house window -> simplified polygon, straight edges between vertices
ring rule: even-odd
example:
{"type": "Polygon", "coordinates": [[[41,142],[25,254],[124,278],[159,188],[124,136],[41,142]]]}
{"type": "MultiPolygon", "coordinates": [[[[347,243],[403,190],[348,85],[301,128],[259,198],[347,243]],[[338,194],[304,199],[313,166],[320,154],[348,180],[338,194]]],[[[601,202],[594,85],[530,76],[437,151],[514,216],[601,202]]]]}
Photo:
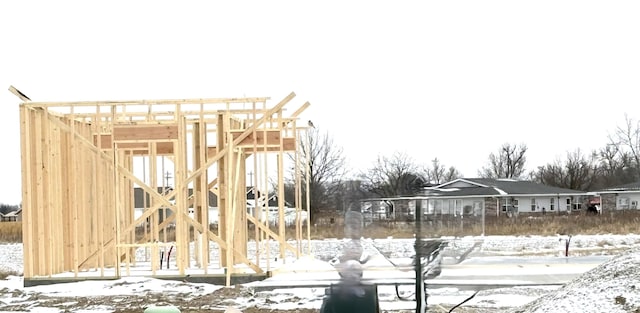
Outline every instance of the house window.
{"type": "Polygon", "coordinates": [[[452,204],[452,200],[443,200],[442,205],[442,210],[443,212],[447,212],[447,214],[452,214],[452,215],[456,212],[452,210],[453,206],[452,204]]]}
{"type": "Polygon", "coordinates": [[[455,199],[454,202],[454,216],[457,214],[463,215],[463,204],[461,199],[455,199]]]}
{"type": "Polygon", "coordinates": [[[500,200],[501,202],[501,208],[503,212],[512,211],[518,212],[518,206],[519,202],[518,199],[510,198],[505,198],[500,200]]]}
{"type": "Polygon", "coordinates": [[[482,214],[483,208],[483,203],[480,201],[474,201],[473,204],[473,212],[474,216],[477,216],[482,214]]]}
{"type": "Polygon", "coordinates": [[[536,200],[535,198],[531,198],[531,211],[535,211],[536,209],[537,203],[536,205],[536,200]]]}
{"type": "Polygon", "coordinates": [[[508,205],[509,207],[508,200],[509,199],[500,199],[501,204],[501,208],[502,212],[506,212],[507,210],[508,205]]]}
{"type": "Polygon", "coordinates": [[[571,200],[570,198],[566,198],[566,210],[569,211],[571,210],[571,200]]]}
{"type": "Polygon", "coordinates": [[[555,198],[550,198],[550,209],[552,212],[555,208],[555,198]]]}
{"type": "Polygon", "coordinates": [[[442,211],[443,207],[443,200],[439,199],[437,199],[432,203],[433,205],[433,209],[436,214],[441,214],[446,213],[442,211]]]}
{"type": "Polygon", "coordinates": [[[619,197],[618,200],[618,209],[629,209],[629,198],[625,197],[619,197]]]}

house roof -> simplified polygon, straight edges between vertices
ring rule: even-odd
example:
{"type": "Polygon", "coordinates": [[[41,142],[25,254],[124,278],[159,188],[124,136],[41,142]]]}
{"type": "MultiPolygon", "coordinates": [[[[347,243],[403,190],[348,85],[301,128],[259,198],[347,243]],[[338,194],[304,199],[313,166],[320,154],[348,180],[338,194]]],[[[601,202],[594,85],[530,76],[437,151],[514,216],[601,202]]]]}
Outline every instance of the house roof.
{"type": "Polygon", "coordinates": [[[522,180],[508,179],[474,178],[461,178],[437,186],[436,189],[443,190],[451,190],[445,195],[477,195],[482,196],[505,195],[546,195],[551,194],[556,195],[560,194],[565,195],[573,195],[584,194],[585,192],[577,190],[549,186],[529,181],[522,180]]]}
{"type": "MultiPolygon", "coordinates": [[[[247,192],[246,197],[247,201],[247,205],[254,207],[255,207],[255,188],[253,187],[247,187],[247,192]]],[[[268,205],[266,206],[272,207],[276,207],[279,205],[278,202],[278,196],[275,194],[270,194],[268,200],[268,205]]],[[[292,207],[292,205],[286,201],[284,201],[284,205],[288,207],[292,207]]],[[[257,193],[259,199],[262,195],[262,193],[259,189],[257,193]]]]}
{"type": "Polygon", "coordinates": [[[434,187],[427,187],[419,194],[409,197],[374,198],[361,200],[361,201],[384,200],[393,200],[422,198],[426,197],[453,198],[496,197],[521,196],[578,196],[590,194],[583,191],[549,186],[529,181],[510,179],[469,178],[460,178],[449,182],[444,183],[434,187]]]}
{"type": "MultiPolygon", "coordinates": [[[[246,187],[246,198],[249,199],[255,199],[255,188],[253,187],[246,187]]],[[[258,197],[260,197],[262,196],[262,192],[258,190],[257,195],[258,193],[258,197]]]]}
{"type": "Polygon", "coordinates": [[[472,196],[489,196],[500,195],[500,192],[493,188],[489,187],[467,187],[463,188],[458,188],[436,189],[430,190],[426,195],[433,196],[445,196],[449,197],[472,196]]]}
{"type": "Polygon", "coordinates": [[[600,190],[597,192],[604,193],[610,192],[629,191],[640,191],[640,181],[635,182],[616,186],[600,190]]]}
{"type": "MultiPolygon", "coordinates": [[[[278,207],[279,205],[278,199],[277,195],[271,195],[268,200],[268,202],[267,206],[270,207],[278,207]]],[[[247,205],[250,207],[255,207],[256,203],[255,199],[251,198],[252,199],[247,199],[247,205]]],[[[285,203],[283,203],[285,207],[292,207],[292,205],[286,201],[283,202],[285,203]]],[[[259,204],[263,202],[258,202],[259,204]]]]}
{"type": "Polygon", "coordinates": [[[21,209],[17,209],[19,210],[9,212],[3,215],[5,217],[16,217],[20,215],[21,213],[21,209]]]}

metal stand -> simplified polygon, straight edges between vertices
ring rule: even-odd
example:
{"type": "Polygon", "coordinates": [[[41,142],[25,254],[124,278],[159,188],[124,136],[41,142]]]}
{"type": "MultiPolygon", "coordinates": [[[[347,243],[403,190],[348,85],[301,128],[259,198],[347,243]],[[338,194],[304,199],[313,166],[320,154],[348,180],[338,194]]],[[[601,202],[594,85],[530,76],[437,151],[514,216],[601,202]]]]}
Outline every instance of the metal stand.
{"type": "Polygon", "coordinates": [[[416,313],[423,313],[426,311],[427,301],[426,296],[423,271],[422,266],[423,250],[423,246],[421,242],[422,236],[422,207],[420,201],[416,201],[415,213],[416,215],[416,231],[414,248],[416,253],[415,258],[415,277],[416,281],[415,285],[416,313]]]}

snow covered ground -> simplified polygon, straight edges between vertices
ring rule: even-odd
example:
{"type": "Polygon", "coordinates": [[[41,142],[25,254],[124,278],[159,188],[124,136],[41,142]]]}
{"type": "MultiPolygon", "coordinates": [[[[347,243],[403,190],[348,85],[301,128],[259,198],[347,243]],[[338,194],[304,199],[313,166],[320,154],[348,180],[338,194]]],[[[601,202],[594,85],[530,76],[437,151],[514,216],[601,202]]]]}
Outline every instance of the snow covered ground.
{"type": "MultiPolygon", "coordinates": [[[[428,300],[430,312],[444,312],[479,291],[477,295],[456,311],[463,312],[631,312],[640,311],[640,275],[637,266],[640,262],[640,235],[613,235],[573,236],[570,242],[569,257],[564,256],[567,237],[555,236],[499,236],[444,238],[449,243],[443,252],[442,271],[439,277],[429,281],[428,300]],[[543,284],[515,287],[500,287],[502,283],[537,281],[543,284]],[[543,282],[560,281],[566,283],[562,285],[551,285],[543,282]],[[490,286],[479,287],[469,283],[485,284],[490,286]]],[[[297,282],[321,282],[339,276],[330,263],[347,242],[339,238],[311,242],[312,255],[289,261],[285,267],[274,269],[274,276],[268,280],[236,287],[235,293],[221,293],[231,288],[204,284],[168,281],[144,277],[131,277],[107,281],[89,281],[24,288],[21,275],[12,275],[0,281],[0,311],[63,312],[99,311],[106,312],[143,307],[159,303],[188,306],[181,309],[224,310],[229,307],[245,310],[249,308],[270,310],[319,309],[326,289],[321,286],[297,288],[260,288],[266,286],[293,285],[297,282]]],[[[413,240],[388,238],[375,240],[367,239],[362,240],[366,254],[371,256],[365,266],[364,278],[378,281],[412,279],[412,271],[384,270],[393,264],[408,265],[414,252],[413,240]]],[[[395,312],[410,311],[416,306],[411,296],[414,287],[408,285],[398,287],[398,293],[393,285],[379,285],[378,290],[381,310],[395,312]],[[403,300],[397,294],[409,296],[403,300]]],[[[0,272],[22,273],[22,244],[0,244],[0,272]]]]}

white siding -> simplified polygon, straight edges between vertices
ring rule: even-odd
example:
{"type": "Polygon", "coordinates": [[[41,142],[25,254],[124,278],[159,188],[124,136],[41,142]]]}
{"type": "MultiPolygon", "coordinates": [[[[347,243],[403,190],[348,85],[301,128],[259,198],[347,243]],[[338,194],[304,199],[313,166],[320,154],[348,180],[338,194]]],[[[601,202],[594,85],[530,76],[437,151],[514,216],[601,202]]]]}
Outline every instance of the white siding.
{"type": "Polygon", "coordinates": [[[543,208],[546,213],[562,211],[563,212],[567,211],[567,200],[572,201],[570,197],[566,197],[562,196],[558,197],[554,196],[527,196],[523,197],[518,197],[514,198],[518,201],[518,212],[529,213],[543,213],[543,208]],[[532,201],[535,200],[535,210],[532,210],[532,201]],[[554,207],[551,211],[551,202],[553,198],[554,207]]]}
{"type": "Polygon", "coordinates": [[[438,215],[442,214],[459,216],[460,215],[466,216],[464,215],[480,216],[482,213],[484,205],[484,198],[460,198],[458,199],[437,199],[423,200],[422,204],[424,209],[425,214],[433,214],[438,215]]]}
{"type": "Polygon", "coordinates": [[[636,193],[626,193],[618,194],[616,197],[616,209],[620,210],[625,209],[640,209],[640,192],[636,193]]]}

